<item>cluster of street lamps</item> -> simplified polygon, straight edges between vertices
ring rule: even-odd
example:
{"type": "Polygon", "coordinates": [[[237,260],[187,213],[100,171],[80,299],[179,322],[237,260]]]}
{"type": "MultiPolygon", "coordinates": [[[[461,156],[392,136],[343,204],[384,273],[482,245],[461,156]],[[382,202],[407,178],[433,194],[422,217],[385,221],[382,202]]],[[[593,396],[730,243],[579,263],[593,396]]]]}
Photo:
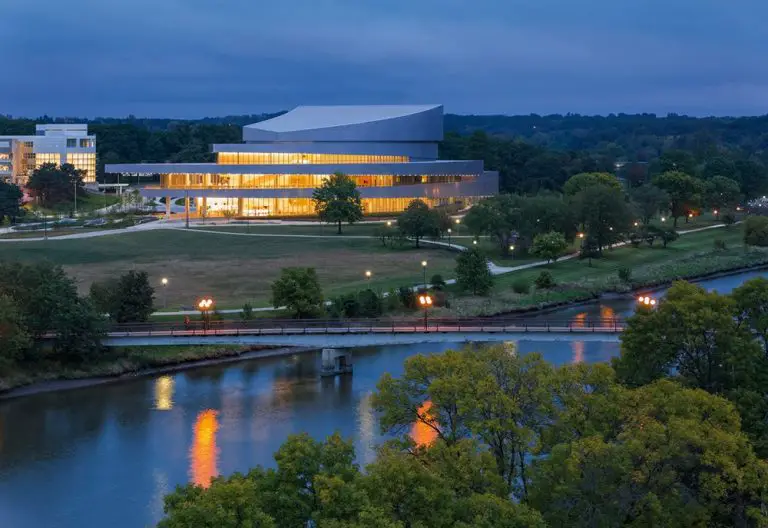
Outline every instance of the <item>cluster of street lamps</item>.
{"type": "Polygon", "coordinates": [[[423,294],[419,296],[419,302],[420,306],[424,309],[424,330],[427,331],[428,329],[428,309],[433,305],[433,301],[432,297],[428,294],[423,294]]]}
{"type": "Polygon", "coordinates": [[[656,299],[654,299],[649,296],[642,296],[638,297],[638,303],[642,305],[649,306],[655,306],[657,303],[656,299]]]}

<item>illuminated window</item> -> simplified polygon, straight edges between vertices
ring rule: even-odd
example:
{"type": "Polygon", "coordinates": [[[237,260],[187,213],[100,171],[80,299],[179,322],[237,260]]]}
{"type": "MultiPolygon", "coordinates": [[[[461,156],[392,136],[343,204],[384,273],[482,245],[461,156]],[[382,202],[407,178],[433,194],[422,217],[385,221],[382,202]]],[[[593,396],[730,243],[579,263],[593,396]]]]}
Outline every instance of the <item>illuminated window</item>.
{"type": "Polygon", "coordinates": [[[339,164],[362,163],[403,163],[411,160],[408,156],[353,155],[349,154],[322,154],[300,153],[218,153],[217,160],[218,164],[339,164]]]}

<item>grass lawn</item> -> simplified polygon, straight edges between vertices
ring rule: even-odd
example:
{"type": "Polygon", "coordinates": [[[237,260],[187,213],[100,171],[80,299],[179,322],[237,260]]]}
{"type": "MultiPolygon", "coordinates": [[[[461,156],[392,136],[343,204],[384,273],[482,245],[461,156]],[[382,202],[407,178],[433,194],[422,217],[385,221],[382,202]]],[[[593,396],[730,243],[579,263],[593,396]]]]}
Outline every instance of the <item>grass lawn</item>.
{"type": "Polygon", "coordinates": [[[492,294],[485,298],[459,295],[453,302],[453,312],[465,315],[492,314],[546,303],[588,298],[603,291],[627,291],[631,288],[657,284],[676,279],[694,276],[722,270],[768,262],[768,250],[755,247],[746,252],[742,242],[743,230],[736,226],[725,228],[684,235],[664,249],[658,242],[652,249],[643,244],[640,248],[623,247],[605,251],[602,259],[593,259],[591,267],[586,260],[573,259],[555,263],[545,266],[497,276],[492,294]],[[559,286],[550,292],[533,290],[534,281],[543,270],[550,271],[559,286]],[[529,294],[516,294],[512,289],[512,285],[520,280],[526,282],[533,288],[529,294]],[[622,283],[617,276],[620,268],[628,268],[632,270],[631,284],[622,283]],[[724,240],[727,250],[714,250],[714,239],[724,240]]]}
{"type": "MultiPolygon", "coordinates": [[[[331,236],[337,236],[337,227],[332,225],[318,223],[310,225],[282,225],[278,223],[258,223],[254,222],[249,225],[234,223],[224,224],[195,226],[193,229],[211,230],[236,233],[253,233],[276,234],[331,236]]],[[[365,224],[342,225],[342,236],[366,236],[375,237],[383,224],[365,224]]],[[[393,224],[392,230],[396,229],[393,224]]]]}
{"type": "MultiPolygon", "coordinates": [[[[91,213],[99,209],[113,205],[120,202],[120,198],[116,195],[112,194],[100,194],[87,192],[85,196],[78,196],[77,201],[77,212],[86,214],[91,213]]],[[[68,214],[74,210],[74,201],[62,203],[51,209],[35,206],[32,209],[42,212],[46,214],[68,214]]]]}
{"type": "Polygon", "coordinates": [[[239,308],[247,301],[255,307],[268,305],[272,283],[284,267],[306,266],[316,268],[326,297],[367,288],[364,271],[372,270],[371,288],[384,290],[403,285],[412,285],[423,280],[421,261],[428,260],[427,279],[436,272],[451,278],[455,264],[455,254],[446,250],[431,248],[393,250],[383,247],[378,239],[261,237],[238,236],[190,231],[151,230],[87,239],[55,240],[1,245],[0,258],[7,260],[35,261],[45,259],[64,266],[67,272],[76,277],[81,292],[86,293],[93,281],[117,276],[131,269],[147,271],[156,287],[157,306],[163,306],[164,294],[159,283],[162,277],[168,277],[167,304],[169,311],[192,306],[200,295],[212,295],[220,308],[239,308]]]}

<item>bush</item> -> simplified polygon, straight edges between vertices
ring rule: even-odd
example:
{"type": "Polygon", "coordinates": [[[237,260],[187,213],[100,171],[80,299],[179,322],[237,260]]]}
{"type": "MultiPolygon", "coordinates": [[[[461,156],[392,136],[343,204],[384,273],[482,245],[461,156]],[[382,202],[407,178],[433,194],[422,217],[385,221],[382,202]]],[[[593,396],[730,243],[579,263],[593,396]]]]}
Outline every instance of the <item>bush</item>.
{"type": "Polygon", "coordinates": [[[729,210],[721,214],[721,220],[726,226],[730,226],[734,224],[737,220],[736,215],[734,211],[729,210]]]}
{"type": "Polygon", "coordinates": [[[556,286],[555,279],[549,271],[542,271],[538,277],[536,278],[535,283],[537,289],[550,289],[556,286]]]}
{"type": "Polygon", "coordinates": [[[720,238],[714,240],[714,249],[717,250],[723,250],[727,249],[727,246],[726,242],[722,239],[718,239],[720,238]]]}
{"type": "Polygon", "coordinates": [[[381,316],[383,312],[383,308],[381,300],[378,294],[376,294],[371,288],[358,293],[357,298],[359,309],[359,315],[363,317],[377,317],[381,316]]]}
{"type": "Polygon", "coordinates": [[[435,289],[440,290],[444,289],[446,285],[446,283],[444,279],[441,274],[435,274],[430,278],[430,283],[435,289]]]}
{"type": "Polygon", "coordinates": [[[250,303],[245,303],[243,306],[242,310],[240,313],[240,317],[244,320],[249,320],[253,319],[253,308],[250,303]]]}
{"type": "Polygon", "coordinates": [[[398,295],[400,303],[404,308],[411,309],[415,308],[416,301],[416,297],[414,291],[410,287],[406,286],[401,286],[398,290],[398,295]]]}
{"type": "Polygon", "coordinates": [[[623,267],[618,269],[618,276],[621,281],[625,283],[630,283],[631,281],[632,272],[631,268],[623,267]]]}
{"type": "Polygon", "coordinates": [[[512,284],[512,288],[515,293],[521,294],[525,294],[529,293],[530,289],[530,282],[526,279],[520,278],[515,280],[512,284]]]}
{"type": "Polygon", "coordinates": [[[390,312],[398,310],[402,305],[399,293],[399,291],[395,289],[391,289],[387,294],[383,301],[384,301],[384,307],[385,311],[390,312]]]}
{"type": "Polygon", "coordinates": [[[744,237],[744,241],[746,245],[757,246],[763,247],[768,246],[768,217],[762,216],[750,216],[745,220],[744,237]]]}
{"type": "Polygon", "coordinates": [[[472,248],[462,252],[456,259],[457,264],[456,268],[457,280],[460,287],[464,290],[471,291],[473,295],[485,295],[489,293],[493,284],[493,278],[488,267],[488,263],[484,254],[476,248],[472,248]]]}

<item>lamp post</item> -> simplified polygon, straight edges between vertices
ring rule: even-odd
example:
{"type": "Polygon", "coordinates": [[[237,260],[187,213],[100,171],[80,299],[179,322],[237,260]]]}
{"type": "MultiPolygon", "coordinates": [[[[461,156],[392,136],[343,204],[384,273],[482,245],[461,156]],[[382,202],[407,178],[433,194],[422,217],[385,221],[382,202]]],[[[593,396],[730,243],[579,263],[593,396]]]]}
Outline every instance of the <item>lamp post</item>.
{"type": "Polygon", "coordinates": [[[392,225],[392,221],[388,220],[386,223],[387,228],[388,227],[391,227],[392,225]]]}
{"type": "Polygon", "coordinates": [[[213,307],[214,303],[213,299],[209,297],[198,300],[198,308],[202,315],[204,326],[204,330],[207,330],[209,325],[209,318],[208,311],[213,307]]]}
{"type": "Polygon", "coordinates": [[[372,276],[372,272],[370,270],[366,270],[365,273],[366,280],[369,284],[372,276]]]}
{"type": "Polygon", "coordinates": [[[161,279],[161,283],[163,287],[163,307],[167,309],[167,290],[168,280],[165,276],[161,279]]]}
{"type": "Polygon", "coordinates": [[[448,228],[447,231],[449,242],[449,250],[451,247],[451,237],[452,229],[450,228],[448,228]]]}
{"type": "Polygon", "coordinates": [[[427,265],[428,264],[426,260],[425,260],[421,262],[421,263],[423,270],[423,279],[424,287],[426,288],[428,287],[426,279],[427,265]]]}
{"type": "Polygon", "coordinates": [[[656,306],[657,302],[656,299],[654,299],[649,296],[641,296],[637,299],[639,304],[648,307],[652,307],[656,306]]]}
{"type": "Polygon", "coordinates": [[[433,302],[431,297],[429,294],[419,295],[419,301],[420,305],[424,310],[424,328],[425,332],[428,331],[428,310],[430,306],[432,306],[433,302]]]}
{"type": "Polygon", "coordinates": [[[510,245],[509,248],[511,258],[514,259],[514,251],[515,247],[514,245],[510,245]]]}
{"type": "Polygon", "coordinates": [[[77,217],[77,182],[76,178],[73,182],[74,198],[74,217],[77,217]]]}

